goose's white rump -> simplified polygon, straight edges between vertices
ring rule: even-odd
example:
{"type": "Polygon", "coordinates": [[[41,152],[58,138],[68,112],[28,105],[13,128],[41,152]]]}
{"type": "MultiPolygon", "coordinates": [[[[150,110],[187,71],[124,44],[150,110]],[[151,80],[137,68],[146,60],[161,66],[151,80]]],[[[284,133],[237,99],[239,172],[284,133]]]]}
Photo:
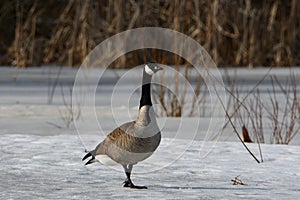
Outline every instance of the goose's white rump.
{"type": "Polygon", "coordinates": [[[105,155],[96,155],[95,158],[97,161],[106,166],[113,166],[118,165],[118,163],[111,159],[109,156],[105,155]]]}

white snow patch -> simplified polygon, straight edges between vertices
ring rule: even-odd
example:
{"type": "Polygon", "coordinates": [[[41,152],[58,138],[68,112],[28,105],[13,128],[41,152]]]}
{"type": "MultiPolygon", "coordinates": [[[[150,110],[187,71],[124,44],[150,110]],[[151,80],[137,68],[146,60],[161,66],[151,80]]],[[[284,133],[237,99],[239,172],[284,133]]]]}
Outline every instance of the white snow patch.
{"type": "MultiPolygon", "coordinates": [[[[258,165],[243,148],[240,143],[232,142],[218,142],[211,153],[206,158],[200,158],[199,153],[201,141],[195,142],[184,152],[186,140],[172,140],[164,137],[161,145],[169,148],[159,148],[150,162],[146,160],[133,167],[132,179],[136,184],[145,185],[150,189],[141,191],[126,189],[121,186],[125,176],[121,166],[117,170],[96,163],[86,166],[81,160],[85,153],[76,136],[72,135],[42,136],[5,134],[0,136],[1,153],[0,158],[0,175],[2,180],[0,184],[1,196],[7,199],[14,199],[23,198],[30,199],[34,198],[59,199],[126,198],[133,199],[139,197],[146,199],[158,198],[163,199],[173,198],[186,199],[238,199],[242,198],[253,199],[295,199],[299,198],[300,162],[300,146],[272,145],[262,145],[263,155],[266,161],[258,165]],[[173,156],[174,151],[184,151],[182,156],[169,165],[149,174],[146,170],[156,165],[160,165],[161,160],[173,156]],[[237,176],[247,185],[232,185],[231,180],[237,176]]],[[[97,135],[85,135],[84,137],[90,148],[95,148],[89,144],[100,142],[104,138],[97,135]]],[[[256,149],[256,144],[249,144],[250,149],[256,149]]]]}

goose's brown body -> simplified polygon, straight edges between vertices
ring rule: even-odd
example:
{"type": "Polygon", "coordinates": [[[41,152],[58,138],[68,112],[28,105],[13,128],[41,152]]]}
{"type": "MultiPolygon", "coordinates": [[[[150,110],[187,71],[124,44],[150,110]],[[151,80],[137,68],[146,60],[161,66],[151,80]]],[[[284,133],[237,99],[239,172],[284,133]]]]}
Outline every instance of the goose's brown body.
{"type": "Polygon", "coordinates": [[[160,145],[161,135],[159,131],[155,135],[148,137],[137,137],[130,133],[133,130],[135,130],[136,122],[130,122],[123,125],[117,128],[110,133],[105,140],[98,145],[93,153],[95,157],[98,155],[106,155],[114,161],[122,165],[135,164],[148,158],[156,149],[160,145]]]}

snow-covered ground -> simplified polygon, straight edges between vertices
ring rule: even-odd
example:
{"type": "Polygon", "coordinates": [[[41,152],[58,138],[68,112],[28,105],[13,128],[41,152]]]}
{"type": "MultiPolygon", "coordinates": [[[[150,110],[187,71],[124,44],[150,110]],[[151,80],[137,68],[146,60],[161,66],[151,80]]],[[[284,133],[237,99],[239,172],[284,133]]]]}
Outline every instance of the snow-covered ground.
{"type": "MultiPolygon", "coordinates": [[[[76,136],[72,135],[41,136],[5,134],[0,136],[1,155],[0,153],[1,199],[125,199],[134,199],[138,198],[151,199],[239,199],[243,198],[250,199],[298,199],[300,195],[300,188],[299,184],[300,176],[300,146],[262,145],[264,163],[258,164],[252,159],[239,143],[233,142],[218,142],[209,156],[203,158],[198,154],[201,147],[201,142],[194,142],[185,152],[184,147],[185,140],[177,140],[170,145],[170,139],[163,138],[161,146],[149,161],[142,162],[134,167],[132,177],[133,181],[137,184],[148,186],[148,190],[137,190],[127,189],[122,187],[125,176],[121,168],[116,169],[103,166],[97,163],[85,167],[81,161],[84,151],[76,136]],[[174,151],[183,151],[183,155],[171,164],[155,171],[150,170],[166,160],[172,159],[174,151]],[[246,185],[233,185],[231,180],[237,177],[246,185]]],[[[90,135],[85,138],[91,144],[102,139],[96,135],[90,135]]],[[[256,145],[251,143],[250,148],[256,149],[256,145]]]]}
{"type": "MultiPolygon", "coordinates": [[[[136,117],[139,98],[139,91],[132,93],[131,89],[140,83],[140,70],[131,73],[120,86],[114,107],[111,107],[111,95],[118,78],[125,74],[127,70],[107,71],[102,78],[96,92],[95,112],[99,123],[92,123],[88,121],[93,112],[82,107],[84,114],[78,135],[75,127],[72,123],[67,127],[70,93],[76,74],[76,70],[64,67],[58,77],[60,69],[53,67],[22,69],[5,68],[1,67],[0,75],[0,199],[107,199],[112,198],[179,199],[296,199],[300,198],[300,138],[296,136],[291,145],[262,145],[263,163],[257,164],[238,141],[230,126],[218,137],[207,137],[206,132],[211,118],[206,117],[198,118],[157,118],[162,128],[163,139],[159,148],[152,157],[134,167],[132,178],[136,184],[148,186],[148,190],[133,190],[122,188],[122,182],[126,176],[120,167],[107,167],[96,164],[85,166],[81,160],[85,147],[89,150],[102,140],[107,133],[121,123],[132,120],[136,117]],[[233,185],[231,180],[237,177],[246,185],[233,185]],[[130,102],[125,97],[131,92],[130,102]]],[[[233,75],[237,74],[243,85],[245,92],[253,87],[266,73],[267,69],[249,70],[240,68],[237,72],[233,70],[228,72],[233,75]]],[[[275,69],[270,72],[283,80],[289,75],[289,70],[283,69],[275,69]]],[[[257,144],[249,144],[250,149],[259,157],[257,144]]],[[[300,72],[299,68],[293,68],[297,80],[300,80],[300,72]]],[[[267,80],[260,86],[265,89],[270,87],[270,81],[267,80]]],[[[93,74],[100,73],[102,69],[94,69],[93,74]]]]}

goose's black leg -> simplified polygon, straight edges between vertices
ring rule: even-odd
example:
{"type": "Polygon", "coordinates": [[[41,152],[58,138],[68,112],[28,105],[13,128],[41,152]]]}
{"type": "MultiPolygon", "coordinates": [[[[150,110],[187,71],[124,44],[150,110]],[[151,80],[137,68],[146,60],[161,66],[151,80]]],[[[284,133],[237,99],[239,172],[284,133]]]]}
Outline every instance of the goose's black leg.
{"type": "Polygon", "coordinates": [[[130,178],[133,165],[131,164],[127,165],[124,165],[123,167],[127,178],[126,179],[124,182],[124,187],[126,187],[138,189],[147,189],[147,187],[145,186],[138,186],[134,185],[130,178]]]}

